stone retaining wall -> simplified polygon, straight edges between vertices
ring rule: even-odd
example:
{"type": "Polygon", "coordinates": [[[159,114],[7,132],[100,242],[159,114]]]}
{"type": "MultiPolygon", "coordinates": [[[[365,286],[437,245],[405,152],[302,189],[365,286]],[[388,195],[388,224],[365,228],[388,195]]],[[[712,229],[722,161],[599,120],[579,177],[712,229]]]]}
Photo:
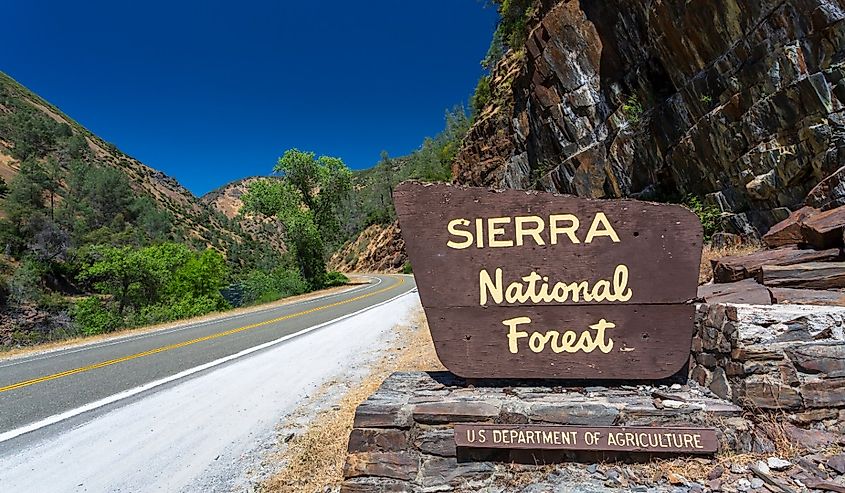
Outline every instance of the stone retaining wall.
{"type": "Polygon", "coordinates": [[[696,334],[693,340],[690,379],[710,389],[714,394],[732,401],[751,411],[766,410],[786,412],[790,420],[797,424],[814,424],[838,433],[845,431],[845,326],[845,308],[795,305],[698,305],[696,320],[696,334]]]}
{"type": "Polygon", "coordinates": [[[496,382],[486,382],[484,386],[471,386],[447,372],[415,372],[392,374],[373,395],[358,407],[349,443],[349,453],[344,473],[346,479],[341,490],[345,493],[419,491],[442,491],[454,488],[473,491],[493,482],[509,463],[537,464],[575,458],[595,462],[609,457],[589,452],[547,452],[489,449],[456,450],[453,425],[460,422],[533,423],[600,426],[615,425],[715,426],[724,446],[739,452],[759,450],[768,446],[769,440],[755,432],[751,423],[741,417],[742,409],[713,395],[694,384],[688,387],[679,385],[655,387],[644,385],[613,387],[550,387],[502,385],[496,382]]]}

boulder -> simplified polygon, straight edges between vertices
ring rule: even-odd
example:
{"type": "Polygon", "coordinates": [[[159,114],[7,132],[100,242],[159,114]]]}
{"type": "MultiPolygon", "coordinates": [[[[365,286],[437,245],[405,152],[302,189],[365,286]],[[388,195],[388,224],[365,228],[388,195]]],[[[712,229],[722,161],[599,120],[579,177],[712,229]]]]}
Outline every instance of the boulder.
{"type": "Polygon", "coordinates": [[[827,339],[843,341],[845,337],[845,308],[829,306],[791,305],[781,305],[775,304],[762,306],[750,305],[736,305],[737,313],[737,322],[735,322],[737,345],[735,359],[749,360],[774,359],[783,359],[774,355],[780,351],[773,343],[785,339],[787,334],[801,332],[806,335],[805,339],[812,341],[827,339]]]}
{"type": "Polygon", "coordinates": [[[845,206],[839,207],[812,215],[802,221],[802,232],[805,242],[817,249],[840,248],[843,246],[843,228],[845,228],[845,206]]]}
{"type": "Polygon", "coordinates": [[[845,165],[836,170],[829,176],[817,184],[808,194],[805,200],[806,205],[817,209],[826,210],[845,205],[845,165]]]}
{"type": "Polygon", "coordinates": [[[801,393],[804,403],[807,407],[827,408],[832,407],[840,407],[845,405],[845,378],[834,378],[830,379],[822,379],[807,382],[801,385],[801,393]]]}
{"type": "Polygon", "coordinates": [[[822,374],[828,377],[845,377],[845,343],[841,342],[826,342],[824,343],[814,343],[806,344],[787,349],[785,352],[798,370],[804,373],[817,374],[822,374]]]}
{"type": "Polygon", "coordinates": [[[822,289],[845,288],[845,262],[811,262],[787,265],[762,265],[762,280],[764,285],[772,287],[789,287],[822,289]]]}
{"type": "Polygon", "coordinates": [[[740,235],[724,232],[715,232],[711,239],[711,246],[715,249],[736,247],[742,244],[742,238],[740,235]]]}
{"type": "Polygon", "coordinates": [[[415,421],[428,424],[437,424],[447,422],[471,422],[488,421],[499,416],[500,410],[500,406],[487,402],[471,402],[460,400],[443,400],[445,401],[416,404],[413,410],[413,417],[415,421]]]}
{"type": "Polygon", "coordinates": [[[794,304],[815,305],[838,306],[845,306],[845,291],[839,290],[827,290],[809,289],[791,288],[773,287],[768,289],[772,295],[774,304],[794,304]]]}
{"type": "Polygon", "coordinates": [[[698,297],[702,299],[708,304],[727,303],[760,304],[765,305],[771,304],[773,300],[772,295],[768,288],[758,283],[753,279],[745,279],[734,283],[711,284],[699,286],[698,291],[698,297]]]}
{"type": "Polygon", "coordinates": [[[348,454],[344,470],[344,477],[349,478],[364,476],[378,476],[391,479],[410,480],[415,478],[419,469],[419,455],[411,452],[358,452],[348,454]]]}
{"type": "Polygon", "coordinates": [[[806,206],[793,212],[784,220],[772,226],[762,239],[768,247],[773,248],[789,245],[795,245],[804,243],[803,228],[803,221],[813,215],[819,212],[816,208],[806,206]]]}
{"type": "Polygon", "coordinates": [[[753,375],[742,380],[738,386],[739,390],[738,394],[739,400],[745,407],[753,409],[797,409],[803,407],[803,402],[798,390],[779,381],[770,378],[766,375],[753,375]]]}
{"type": "Polygon", "coordinates": [[[728,256],[717,259],[711,260],[715,283],[726,283],[733,282],[748,278],[754,278],[762,282],[762,265],[772,265],[781,266],[809,262],[819,262],[835,260],[839,258],[841,253],[839,249],[818,250],[800,249],[793,245],[769,250],[763,250],[746,255],[734,256],[728,256]]]}

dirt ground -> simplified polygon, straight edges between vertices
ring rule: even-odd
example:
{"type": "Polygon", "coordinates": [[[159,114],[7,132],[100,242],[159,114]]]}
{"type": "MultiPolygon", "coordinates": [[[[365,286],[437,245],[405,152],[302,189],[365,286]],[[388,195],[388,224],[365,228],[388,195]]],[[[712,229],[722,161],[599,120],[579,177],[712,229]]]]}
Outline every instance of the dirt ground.
{"type": "MultiPolygon", "coordinates": [[[[338,403],[320,411],[302,433],[293,436],[282,434],[281,453],[273,459],[284,465],[281,471],[263,482],[259,491],[266,492],[305,493],[328,491],[342,483],[344,464],[355,411],[358,405],[373,393],[390,374],[396,371],[435,370],[444,370],[436,356],[425,318],[420,309],[408,325],[398,327],[395,344],[370,369],[366,377],[357,385],[353,385],[340,399],[338,403]]],[[[341,382],[329,382],[320,392],[330,393],[341,382]]],[[[303,405],[306,409],[310,404],[303,405]]]]}

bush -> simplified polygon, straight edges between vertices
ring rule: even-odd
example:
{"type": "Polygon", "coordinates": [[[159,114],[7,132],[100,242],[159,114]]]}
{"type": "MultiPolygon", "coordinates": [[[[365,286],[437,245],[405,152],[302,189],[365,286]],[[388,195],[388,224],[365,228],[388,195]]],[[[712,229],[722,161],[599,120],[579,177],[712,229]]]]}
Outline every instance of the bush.
{"type": "Polygon", "coordinates": [[[696,196],[689,195],[684,199],[684,204],[698,216],[702,224],[704,233],[704,241],[709,242],[713,235],[715,233],[721,229],[721,211],[716,207],[712,205],[706,205],[696,196]]]}
{"type": "Polygon", "coordinates": [[[29,258],[24,260],[14,272],[8,283],[9,293],[10,299],[18,303],[37,303],[41,298],[43,294],[42,287],[42,276],[44,272],[44,266],[33,259],[29,258]]]}
{"type": "Polygon", "coordinates": [[[492,98],[492,90],[490,86],[490,77],[485,75],[480,78],[474,93],[471,98],[470,105],[472,110],[473,118],[477,118],[492,98]]]}
{"type": "Polygon", "coordinates": [[[221,310],[230,307],[220,296],[205,296],[207,295],[193,296],[189,295],[180,299],[168,302],[143,307],[138,314],[133,317],[132,325],[147,325],[194,317],[221,310]]]}
{"type": "Polygon", "coordinates": [[[626,100],[622,107],[624,113],[628,118],[631,123],[635,125],[639,123],[642,114],[644,110],[642,104],[636,96],[631,95],[626,100]]]}
{"type": "Polygon", "coordinates": [[[344,285],[348,283],[349,281],[348,277],[341,273],[336,271],[333,271],[326,273],[323,279],[323,287],[331,287],[344,285]]]}
{"type": "Polygon", "coordinates": [[[245,305],[270,302],[286,297],[301,294],[308,291],[308,285],[297,270],[291,269],[278,268],[269,272],[254,270],[247,274],[241,284],[243,288],[242,303],[245,305]]]}
{"type": "Polygon", "coordinates": [[[123,319],[114,311],[107,308],[98,297],[92,296],[76,302],[71,312],[73,323],[78,331],[86,335],[93,335],[105,333],[113,331],[119,328],[123,325],[123,319]]]}
{"type": "Polygon", "coordinates": [[[403,265],[401,273],[402,272],[404,274],[411,274],[413,273],[411,264],[409,263],[411,262],[407,262],[403,265]]]}

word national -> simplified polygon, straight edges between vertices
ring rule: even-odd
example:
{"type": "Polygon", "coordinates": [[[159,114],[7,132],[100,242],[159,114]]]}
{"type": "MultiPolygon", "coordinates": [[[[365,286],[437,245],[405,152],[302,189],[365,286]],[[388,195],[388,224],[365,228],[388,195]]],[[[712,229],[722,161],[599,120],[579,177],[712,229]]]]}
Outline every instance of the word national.
{"type": "Polygon", "coordinates": [[[564,303],[568,301],[577,302],[582,300],[586,302],[600,302],[604,301],[619,302],[628,302],[632,296],[632,292],[628,285],[629,272],[627,265],[621,264],[616,266],[611,280],[601,279],[592,284],[585,280],[567,283],[561,282],[550,283],[549,278],[532,271],[529,275],[521,277],[519,281],[510,282],[506,288],[503,281],[503,269],[499,268],[495,269],[495,281],[491,276],[487,269],[482,269],[479,273],[480,306],[486,305],[489,299],[498,304],[503,302],[512,303],[525,303],[529,301],[536,303],[564,303]]]}
{"type": "Polygon", "coordinates": [[[573,214],[551,214],[545,219],[539,216],[525,216],[477,218],[472,222],[464,218],[453,219],[447,225],[447,230],[450,236],[447,246],[453,249],[464,249],[474,246],[478,248],[495,248],[523,246],[529,238],[536,246],[557,245],[562,235],[571,243],[577,244],[582,242],[589,245],[597,237],[606,237],[615,244],[621,240],[604,213],[596,212],[585,234],[581,228],[580,219],[573,214]]]}

